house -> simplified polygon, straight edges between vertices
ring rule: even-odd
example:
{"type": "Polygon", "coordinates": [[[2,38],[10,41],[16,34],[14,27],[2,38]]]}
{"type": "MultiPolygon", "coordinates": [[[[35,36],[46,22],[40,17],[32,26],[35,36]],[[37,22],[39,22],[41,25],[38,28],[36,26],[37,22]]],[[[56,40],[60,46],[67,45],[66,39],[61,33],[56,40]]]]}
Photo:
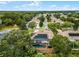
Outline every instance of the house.
{"type": "Polygon", "coordinates": [[[47,29],[46,29],[43,31],[42,31],[38,29],[38,31],[34,32],[33,36],[31,37],[34,41],[34,43],[40,44],[49,43],[49,40],[52,39],[53,35],[52,31],[51,31],[47,29]]]}
{"type": "Polygon", "coordinates": [[[57,34],[68,37],[70,41],[75,41],[79,40],[79,31],[69,30],[65,30],[67,31],[62,31],[57,34]]]}
{"type": "Polygon", "coordinates": [[[53,14],[51,14],[52,23],[58,23],[63,24],[64,22],[60,19],[55,18],[53,14]]]}
{"type": "Polygon", "coordinates": [[[49,54],[53,52],[53,48],[49,45],[49,41],[52,39],[53,35],[52,31],[47,29],[46,29],[43,31],[42,31],[39,29],[34,32],[32,37],[31,38],[34,42],[36,44],[32,45],[36,48],[37,51],[44,53],[48,53],[49,54]]]}

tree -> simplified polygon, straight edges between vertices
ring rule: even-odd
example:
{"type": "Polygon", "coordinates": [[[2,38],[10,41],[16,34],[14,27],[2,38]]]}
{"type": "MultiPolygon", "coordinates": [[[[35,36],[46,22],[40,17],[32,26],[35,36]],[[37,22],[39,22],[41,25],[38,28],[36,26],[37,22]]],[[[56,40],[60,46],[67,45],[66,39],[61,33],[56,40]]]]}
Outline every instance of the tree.
{"type": "Polygon", "coordinates": [[[0,18],[0,25],[2,25],[2,20],[0,18]]]}
{"type": "Polygon", "coordinates": [[[36,23],[34,22],[30,22],[28,26],[28,27],[33,29],[36,25],[36,23]]]}
{"type": "Polygon", "coordinates": [[[60,35],[55,35],[51,41],[50,40],[50,45],[53,47],[55,52],[57,56],[61,56],[65,57],[68,56],[69,52],[70,54],[71,48],[71,43],[67,37],[64,37],[60,35]]]}
{"type": "Polygon", "coordinates": [[[20,18],[15,20],[15,24],[17,24],[20,28],[21,29],[26,29],[26,21],[23,19],[20,18]]]}
{"type": "Polygon", "coordinates": [[[68,22],[63,22],[65,23],[61,25],[63,29],[64,28],[73,27],[74,23],[68,22]]]}
{"type": "Polygon", "coordinates": [[[61,29],[61,27],[59,23],[49,23],[48,26],[51,30],[53,32],[56,34],[58,33],[57,29],[61,29]]]}
{"type": "Polygon", "coordinates": [[[19,18],[15,20],[15,24],[20,25],[25,22],[25,20],[20,18],[19,18]]]}
{"type": "Polygon", "coordinates": [[[3,24],[8,25],[12,25],[13,23],[12,19],[5,19],[4,21],[3,19],[3,24]]]}
{"type": "Polygon", "coordinates": [[[66,18],[62,16],[62,17],[59,18],[63,21],[66,21],[66,18]]]}
{"type": "Polygon", "coordinates": [[[51,15],[47,15],[46,18],[47,16],[47,21],[50,22],[51,22],[51,17],[50,19],[51,15]]]}
{"type": "Polygon", "coordinates": [[[20,12],[22,11],[18,12],[15,11],[11,12],[0,12],[1,16],[0,14],[0,19],[2,19],[2,25],[5,25],[6,26],[8,22],[9,25],[13,24],[13,25],[18,24],[18,26],[21,25],[21,26],[25,26],[26,21],[27,22],[31,20],[36,14],[36,12],[20,12]],[[12,23],[9,22],[12,21],[12,23]],[[8,19],[9,19],[9,20],[8,21],[8,19]],[[10,23],[11,24],[9,24],[9,23],[10,23]],[[25,22],[25,23],[24,23],[24,22],[25,22]]]}
{"type": "Polygon", "coordinates": [[[79,25],[79,20],[74,20],[74,24],[73,29],[76,30],[78,29],[79,25]]]}
{"type": "Polygon", "coordinates": [[[40,22],[39,25],[41,28],[43,26],[43,22],[40,22]]]}
{"type": "Polygon", "coordinates": [[[44,22],[45,19],[43,15],[40,17],[39,18],[40,22],[44,22]]]}
{"type": "Polygon", "coordinates": [[[27,14],[23,14],[23,19],[25,19],[28,23],[28,21],[32,21],[30,20],[36,15],[33,13],[25,13],[27,14]]]}
{"type": "Polygon", "coordinates": [[[31,57],[35,55],[36,53],[36,51],[32,44],[33,42],[30,37],[30,33],[29,35],[28,31],[22,30],[16,30],[18,31],[13,31],[5,35],[3,39],[1,41],[0,49],[0,53],[1,55],[0,56],[9,57],[20,57],[31,56],[31,57]]]}

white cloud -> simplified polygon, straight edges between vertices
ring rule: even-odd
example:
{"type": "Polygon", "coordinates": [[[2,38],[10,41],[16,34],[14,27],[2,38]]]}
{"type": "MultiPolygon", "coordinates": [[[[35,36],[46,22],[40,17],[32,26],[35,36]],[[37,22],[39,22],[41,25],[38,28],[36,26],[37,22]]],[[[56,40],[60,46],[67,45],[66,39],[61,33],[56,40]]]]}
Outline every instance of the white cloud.
{"type": "Polygon", "coordinates": [[[9,2],[7,1],[0,1],[0,4],[7,4],[9,2]]]}
{"type": "Polygon", "coordinates": [[[39,6],[40,4],[40,2],[38,1],[33,1],[29,4],[27,5],[32,6],[39,6]]]}
{"type": "Polygon", "coordinates": [[[39,1],[33,1],[27,4],[18,5],[14,6],[15,9],[20,10],[27,10],[31,11],[34,10],[39,10],[40,8],[40,6],[41,2],[39,1]]]}
{"type": "Polygon", "coordinates": [[[38,1],[33,1],[27,4],[23,4],[19,6],[20,5],[16,5],[15,8],[26,8],[24,9],[29,8],[27,9],[37,7],[39,6],[40,8],[40,2],[38,1]]]}
{"type": "Polygon", "coordinates": [[[49,7],[56,7],[58,5],[52,5],[49,7]]]}
{"type": "Polygon", "coordinates": [[[58,10],[56,11],[61,10],[79,10],[79,7],[73,7],[69,5],[57,6],[59,5],[52,5],[48,8],[50,9],[46,8],[49,10],[58,10]]]}
{"type": "Polygon", "coordinates": [[[67,5],[66,5],[61,8],[64,10],[79,10],[79,7],[74,7],[67,5]]]}

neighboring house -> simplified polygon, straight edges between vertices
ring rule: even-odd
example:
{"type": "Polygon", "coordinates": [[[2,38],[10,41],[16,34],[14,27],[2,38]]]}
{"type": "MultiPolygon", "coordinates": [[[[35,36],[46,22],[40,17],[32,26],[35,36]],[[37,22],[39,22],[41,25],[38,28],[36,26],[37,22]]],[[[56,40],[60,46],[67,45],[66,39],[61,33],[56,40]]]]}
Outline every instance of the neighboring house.
{"type": "MultiPolygon", "coordinates": [[[[76,42],[79,41],[79,31],[73,31],[75,30],[70,31],[72,30],[69,30],[65,31],[61,31],[57,34],[67,37],[71,42],[76,42]]],[[[75,43],[73,43],[72,46],[72,50],[79,50],[79,46],[76,46],[75,43]]]]}
{"type": "Polygon", "coordinates": [[[51,16],[51,18],[53,23],[58,23],[62,24],[65,23],[61,20],[54,17],[52,13],[51,16]]]}
{"type": "Polygon", "coordinates": [[[75,41],[79,40],[79,31],[69,30],[65,30],[67,31],[62,31],[57,34],[68,37],[70,41],[75,41]]]}

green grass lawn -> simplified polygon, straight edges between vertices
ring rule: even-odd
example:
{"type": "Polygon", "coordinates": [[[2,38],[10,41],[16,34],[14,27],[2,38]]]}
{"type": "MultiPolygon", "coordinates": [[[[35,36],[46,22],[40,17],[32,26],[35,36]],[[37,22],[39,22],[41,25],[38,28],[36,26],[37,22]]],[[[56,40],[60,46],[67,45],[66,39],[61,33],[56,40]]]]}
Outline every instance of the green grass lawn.
{"type": "Polygon", "coordinates": [[[10,30],[15,30],[19,29],[19,27],[9,26],[4,26],[6,27],[2,27],[0,30],[1,33],[1,31],[10,30]]]}

